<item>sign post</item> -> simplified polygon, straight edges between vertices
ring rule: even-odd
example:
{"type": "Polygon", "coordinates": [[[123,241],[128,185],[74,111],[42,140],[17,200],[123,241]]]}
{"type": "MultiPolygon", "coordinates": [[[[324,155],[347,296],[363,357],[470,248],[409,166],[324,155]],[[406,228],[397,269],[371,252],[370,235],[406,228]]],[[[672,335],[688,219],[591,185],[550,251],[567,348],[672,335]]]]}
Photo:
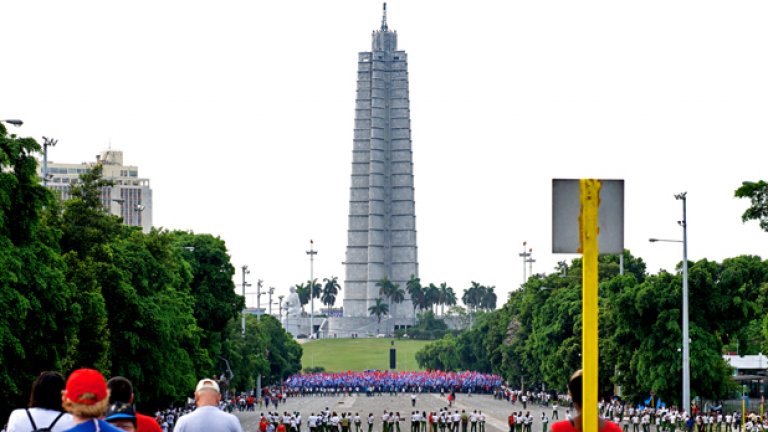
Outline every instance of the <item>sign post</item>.
{"type": "Polygon", "coordinates": [[[623,219],[624,189],[622,180],[600,180],[594,179],[564,180],[554,179],[553,184],[553,253],[578,253],[582,254],[582,397],[582,431],[598,431],[598,361],[599,357],[598,330],[599,315],[598,300],[598,253],[623,253],[623,219]]]}

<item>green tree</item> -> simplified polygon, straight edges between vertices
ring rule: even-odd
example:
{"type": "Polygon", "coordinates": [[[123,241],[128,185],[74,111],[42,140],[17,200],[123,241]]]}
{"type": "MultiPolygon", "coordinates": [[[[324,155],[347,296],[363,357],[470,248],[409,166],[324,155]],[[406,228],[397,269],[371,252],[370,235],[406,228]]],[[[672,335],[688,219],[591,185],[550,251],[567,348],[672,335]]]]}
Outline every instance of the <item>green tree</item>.
{"type": "Polygon", "coordinates": [[[745,181],[735,192],[735,197],[749,199],[750,201],[750,206],[742,215],[742,221],[745,222],[752,220],[757,220],[761,229],[768,232],[768,183],[761,180],[757,182],[751,182],[745,181]]]}
{"type": "Polygon", "coordinates": [[[377,333],[380,333],[380,329],[381,317],[389,313],[389,306],[384,301],[381,297],[376,299],[374,304],[368,308],[369,314],[377,317],[377,333]]]}
{"type": "Polygon", "coordinates": [[[309,304],[310,299],[311,295],[310,290],[310,285],[302,283],[295,285],[296,292],[299,298],[303,312],[305,305],[309,304]]]}
{"type": "Polygon", "coordinates": [[[416,309],[426,309],[425,304],[425,291],[421,285],[420,279],[414,275],[412,275],[406,284],[406,290],[411,300],[414,311],[414,315],[416,315],[416,309]]]}
{"type": "Polygon", "coordinates": [[[60,224],[58,204],[52,193],[40,184],[36,171],[37,162],[34,155],[42,150],[35,140],[8,134],[4,126],[0,123],[0,302],[3,306],[0,310],[0,406],[0,418],[7,418],[10,408],[24,406],[32,380],[43,370],[69,370],[72,366],[82,308],[76,302],[75,286],[66,280],[66,266],[60,254],[60,224]]]}
{"type": "Polygon", "coordinates": [[[331,278],[324,278],[325,283],[323,287],[322,297],[321,300],[323,304],[330,308],[335,304],[336,298],[338,294],[341,289],[341,287],[336,276],[332,276],[331,278]]]}

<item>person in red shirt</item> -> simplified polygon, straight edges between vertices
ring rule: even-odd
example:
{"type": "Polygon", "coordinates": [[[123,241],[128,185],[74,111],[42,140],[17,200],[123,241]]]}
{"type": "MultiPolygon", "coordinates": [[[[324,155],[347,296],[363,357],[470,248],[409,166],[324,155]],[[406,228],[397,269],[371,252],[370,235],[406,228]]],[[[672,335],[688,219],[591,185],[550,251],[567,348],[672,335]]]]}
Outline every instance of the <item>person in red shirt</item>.
{"type": "Polygon", "coordinates": [[[261,419],[259,424],[259,428],[260,432],[266,432],[268,428],[269,424],[265,416],[263,415],[262,414],[261,419]]]}
{"type": "Polygon", "coordinates": [[[284,423],[280,421],[277,427],[276,432],[286,432],[286,427],[284,423]]]}
{"type": "Polygon", "coordinates": [[[509,432],[514,432],[515,424],[515,415],[514,413],[510,415],[509,416],[508,418],[509,432]]]}
{"type": "MultiPolygon", "coordinates": [[[[582,395],[582,370],[577,370],[572,376],[569,381],[567,387],[573,403],[576,414],[572,419],[560,421],[553,424],[551,428],[551,432],[575,432],[583,430],[581,413],[583,400],[582,395]]],[[[598,432],[622,432],[620,426],[610,421],[600,418],[598,420],[598,432]]],[[[591,409],[597,410],[597,406],[591,409]]]]}
{"type": "MultiPolygon", "coordinates": [[[[112,378],[107,382],[107,386],[110,391],[109,400],[110,405],[116,402],[121,402],[132,405],[134,402],[134,393],[131,381],[124,377],[117,376],[112,378]]],[[[137,427],[137,432],[163,432],[157,420],[152,417],[141,414],[135,411],[137,427]]]]}

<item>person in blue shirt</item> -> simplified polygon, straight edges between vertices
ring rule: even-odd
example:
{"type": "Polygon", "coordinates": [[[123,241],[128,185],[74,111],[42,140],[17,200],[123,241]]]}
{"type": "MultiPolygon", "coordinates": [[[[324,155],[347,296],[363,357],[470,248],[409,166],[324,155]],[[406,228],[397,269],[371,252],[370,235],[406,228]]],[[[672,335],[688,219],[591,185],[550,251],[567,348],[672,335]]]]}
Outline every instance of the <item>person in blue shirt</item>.
{"type": "Polygon", "coordinates": [[[69,376],[62,397],[62,407],[72,415],[75,425],[65,432],[123,432],[122,430],[101,419],[107,410],[108,402],[108,391],[106,381],[101,373],[92,369],[78,369],[69,376]]]}

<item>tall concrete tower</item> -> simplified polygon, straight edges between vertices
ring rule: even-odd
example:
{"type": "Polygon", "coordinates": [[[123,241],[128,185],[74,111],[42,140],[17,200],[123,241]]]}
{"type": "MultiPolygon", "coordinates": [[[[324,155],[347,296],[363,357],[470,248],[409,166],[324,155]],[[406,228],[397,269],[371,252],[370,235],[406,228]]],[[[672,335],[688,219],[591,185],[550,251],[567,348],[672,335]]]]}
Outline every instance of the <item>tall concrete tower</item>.
{"type": "MultiPolygon", "coordinates": [[[[404,290],[411,275],[418,275],[416,227],[407,63],[407,53],[397,49],[397,33],[388,29],[385,2],[381,28],[372,34],[372,51],[358,54],[358,71],[349,215],[348,244],[346,254],[346,277],[344,283],[344,317],[370,317],[368,309],[380,295],[376,283],[386,277],[404,290]]],[[[406,290],[406,302],[390,305],[389,327],[413,324],[413,307],[406,290]]]]}

